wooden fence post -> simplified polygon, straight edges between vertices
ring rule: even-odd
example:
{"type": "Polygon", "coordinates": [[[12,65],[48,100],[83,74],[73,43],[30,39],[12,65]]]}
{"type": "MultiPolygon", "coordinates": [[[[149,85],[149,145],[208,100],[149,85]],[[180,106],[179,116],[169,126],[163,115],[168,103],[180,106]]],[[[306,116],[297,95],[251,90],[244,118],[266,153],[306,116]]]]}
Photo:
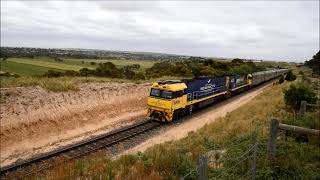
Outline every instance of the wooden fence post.
{"type": "Polygon", "coordinates": [[[208,159],[207,155],[200,155],[198,163],[198,168],[199,180],[207,180],[208,178],[208,159]]]}
{"type": "Polygon", "coordinates": [[[301,101],[300,107],[298,115],[302,117],[302,115],[303,117],[306,111],[307,102],[305,101],[301,101]]]}
{"type": "Polygon", "coordinates": [[[276,150],[276,144],[277,132],[279,125],[279,121],[277,119],[273,118],[272,117],[270,128],[270,135],[267,149],[268,155],[268,159],[270,160],[274,159],[276,150]]]}
{"type": "Polygon", "coordinates": [[[256,178],[256,168],[257,158],[257,154],[259,142],[259,138],[257,132],[254,134],[256,135],[255,144],[253,155],[253,159],[252,170],[252,180],[255,180],[256,178]]]}

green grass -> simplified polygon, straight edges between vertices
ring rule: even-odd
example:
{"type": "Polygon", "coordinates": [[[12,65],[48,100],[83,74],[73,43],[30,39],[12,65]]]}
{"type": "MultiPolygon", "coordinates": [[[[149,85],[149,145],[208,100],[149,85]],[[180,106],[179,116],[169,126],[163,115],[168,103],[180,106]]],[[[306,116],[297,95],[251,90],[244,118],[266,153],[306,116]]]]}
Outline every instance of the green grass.
{"type": "MultiPolygon", "coordinates": [[[[60,62],[54,62],[39,60],[35,59],[19,58],[12,58],[8,60],[6,61],[8,61],[17,63],[30,65],[42,67],[54,69],[63,70],[71,70],[78,71],[84,67],[84,66],[73,65],[64,63],[63,62],[59,63],[60,62]]],[[[94,67],[89,68],[92,69],[94,69],[94,67]]]]}
{"type": "Polygon", "coordinates": [[[52,58],[44,57],[34,58],[35,59],[27,58],[10,58],[5,62],[1,62],[1,66],[3,63],[5,67],[7,67],[7,64],[12,64],[10,68],[4,68],[3,71],[7,71],[15,73],[23,75],[27,75],[42,74],[50,69],[61,70],[65,71],[66,70],[71,70],[78,71],[85,67],[89,69],[94,69],[98,67],[98,63],[111,62],[115,64],[119,68],[129,65],[138,64],[141,66],[141,70],[143,71],[147,68],[151,68],[155,61],[141,60],[120,60],[104,59],[100,60],[88,59],[75,59],[67,58],[63,59],[63,62],[57,62],[52,58]],[[31,67],[36,70],[32,74],[33,70],[29,68],[22,69],[23,67],[31,67]],[[91,62],[95,62],[95,65],[91,65],[91,62]]]}
{"type": "Polygon", "coordinates": [[[39,75],[43,74],[49,70],[52,68],[50,68],[44,67],[32,65],[30,64],[26,64],[18,63],[11,61],[0,61],[0,67],[1,71],[13,73],[23,76],[39,75]]]}

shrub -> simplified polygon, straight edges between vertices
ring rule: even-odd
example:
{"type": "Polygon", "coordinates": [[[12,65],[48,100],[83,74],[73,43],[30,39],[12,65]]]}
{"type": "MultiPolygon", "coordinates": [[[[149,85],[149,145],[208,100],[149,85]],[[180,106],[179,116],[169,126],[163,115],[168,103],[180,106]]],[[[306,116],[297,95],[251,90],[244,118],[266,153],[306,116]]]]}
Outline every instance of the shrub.
{"type": "Polygon", "coordinates": [[[96,65],[96,62],[90,62],[91,65],[96,65]]]}
{"type": "Polygon", "coordinates": [[[123,70],[123,74],[126,79],[133,79],[134,78],[136,73],[134,71],[127,67],[126,66],[123,70]]]}
{"type": "Polygon", "coordinates": [[[135,80],[145,80],[145,75],[141,72],[139,72],[135,74],[134,79],[135,80]]]}
{"type": "Polygon", "coordinates": [[[50,78],[56,77],[60,77],[64,75],[63,72],[53,70],[49,70],[42,76],[50,78]]]}
{"type": "Polygon", "coordinates": [[[313,90],[308,87],[303,85],[304,84],[297,85],[299,86],[291,85],[288,89],[284,91],[284,98],[286,105],[291,107],[292,109],[297,111],[299,108],[302,100],[303,101],[307,101],[307,103],[315,103],[316,101],[316,94],[313,90]]]}
{"type": "Polygon", "coordinates": [[[296,75],[291,72],[293,71],[289,71],[286,75],[285,80],[290,81],[294,81],[296,79],[296,75]]]}
{"type": "Polygon", "coordinates": [[[146,75],[147,73],[148,77],[154,77],[154,78],[163,76],[168,75],[173,75],[172,71],[171,71],[173,67],[173,64],[169,62],[165,61],[164,62],[154,63],[152,67],[146,70],[146,75]]]}
{"type": "Polygon", "coordinates": [[[187,66],[186,64],[178,62],[177,64],[176,62],[174,67],[172,67],[172,74],[175,76],[182,76],[186,77],[188,76],[192,76],[192,72],[190,70],[187,66]]]}
{"type": "Polygon", "coordinates": [[[69,70],[65,71],[64,75],[67,76],[79,76],[80,75],[79,72],[72,70],[69,70]]]}
{"type": "Polygon", "coordinates": [[[85,76],[85,77],[89,76],[94,75],[94,71],[87,68],[83,68],[79,70],[80,77],[81,76],[85,76]]]}
{"type": "Polygon", "coordinates": [[[138,68],[139,70],[141,66],[138,64],[133,64],[132,67],[138,70],[138,68]]]}
{"type": "Polygon", "coordinates": [[[284,81],[284,76],[282,74],[279,80],[279,84],[282,84],[284,81]]]}
{"type": "Polygon", "coordinates": [[[241,64],[243,65],[236,66],[229,70],[229,74],[247,74],[252,73],[254,72],[254,68],[252,66],[245,64],[241,64]]]}
{"type": "Polygon", "coordinates": [[[120,78],[122,77],[121,70],[117,68],[116,67],[113,63],[109,62],[105,62],[107,63],[100,63],[98,67],[97,67],[95,71],[95,75],[103,77],[120,78]]]}

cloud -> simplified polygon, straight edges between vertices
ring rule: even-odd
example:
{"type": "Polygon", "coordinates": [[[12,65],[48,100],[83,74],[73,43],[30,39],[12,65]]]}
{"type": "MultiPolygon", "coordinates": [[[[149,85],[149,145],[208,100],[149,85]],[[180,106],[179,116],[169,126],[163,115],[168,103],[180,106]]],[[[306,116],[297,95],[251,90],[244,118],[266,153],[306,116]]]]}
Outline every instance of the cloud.
{"type": "Polygon", "coordinates": [[[1,1],[1,46],[21,46],[53,48],[89,48],[117,50],[149,51],[200,56],[225,57],[233,57],[280,60],[301,61],[308,59],[319,50],[319,1],[298,2],[294,1],[270,2],[259,1],[227,2],[203,1],[199,2],[187,1],[118,1],[95,1],[91,2],[81,1],[47,1],[40,3],[36,1],[1,1]]]}

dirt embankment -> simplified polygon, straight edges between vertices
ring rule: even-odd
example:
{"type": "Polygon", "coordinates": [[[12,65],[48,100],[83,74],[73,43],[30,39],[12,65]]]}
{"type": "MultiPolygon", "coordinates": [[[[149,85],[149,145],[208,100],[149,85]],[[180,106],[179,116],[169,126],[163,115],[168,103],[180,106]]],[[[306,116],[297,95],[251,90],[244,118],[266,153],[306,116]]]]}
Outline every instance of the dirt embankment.
{"type": "Polygon", "coordinates": [[[76,92],[53,93],[47,92],[39,87],[19,88],[1,90],[2,101],[0,114],[1,118],[0,145],[1,151],[0,162],[1,166],[9,164],[20,158],[27,158],[38,153],[48,151],[59,146],[74,142],[90,136],[106,132],[118,127],[130,124],[137,120],[144,118],[146,111],[146,99],[148,92],[149,84],[140,84],[140,85],[125,83],[121,84],[117,83],[89,83],[80,85],[80,91],[76,92]]]}

